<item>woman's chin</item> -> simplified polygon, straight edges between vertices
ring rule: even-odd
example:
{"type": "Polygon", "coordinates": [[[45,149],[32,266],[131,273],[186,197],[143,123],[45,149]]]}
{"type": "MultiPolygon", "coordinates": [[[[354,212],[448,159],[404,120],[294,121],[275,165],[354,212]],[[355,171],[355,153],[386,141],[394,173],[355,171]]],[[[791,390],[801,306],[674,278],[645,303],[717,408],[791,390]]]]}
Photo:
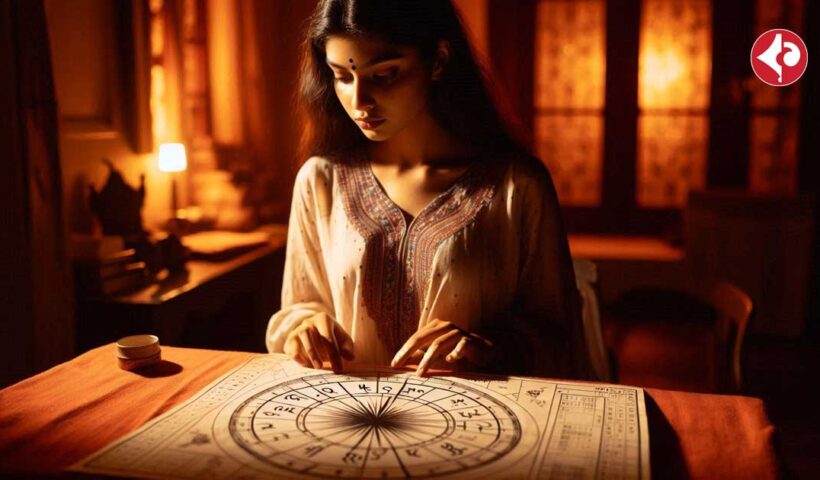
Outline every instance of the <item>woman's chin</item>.
{"type": "Polygon", "coordinates": [[[366,129],[362,129],[363,134],[371,141],[381,141],[386,140],[389,136],[375,130],[366,129]]]}

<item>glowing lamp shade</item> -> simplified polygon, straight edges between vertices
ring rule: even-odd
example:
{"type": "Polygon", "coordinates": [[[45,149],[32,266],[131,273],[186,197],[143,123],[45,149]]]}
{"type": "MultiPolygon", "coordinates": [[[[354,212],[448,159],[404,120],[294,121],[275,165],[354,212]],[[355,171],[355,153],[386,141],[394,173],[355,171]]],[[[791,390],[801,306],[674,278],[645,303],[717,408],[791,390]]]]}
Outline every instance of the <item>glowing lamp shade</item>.
{"type": "Polygon", "coordinates": [[[186,154],[184,145],[180,143],[166,143],[159,146],[159,169],[164,172],[178,172],[186,170],[187,164],[186,154]]]}

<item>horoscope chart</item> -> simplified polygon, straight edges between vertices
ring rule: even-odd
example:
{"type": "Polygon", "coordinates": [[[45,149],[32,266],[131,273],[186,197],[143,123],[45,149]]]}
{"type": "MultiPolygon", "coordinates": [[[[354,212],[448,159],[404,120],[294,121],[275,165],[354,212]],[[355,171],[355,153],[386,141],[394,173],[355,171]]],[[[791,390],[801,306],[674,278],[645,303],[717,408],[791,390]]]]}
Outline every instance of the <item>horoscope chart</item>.
{"type": "Polygon", "coordinates": [[[327,371],[306,369],[280,355],[260,355],[214,382],[197,395],[134,432],[75,465],[71,470],[123,476],[159,478],[374,478],[649,478],[648,440],[643,392],[638,388],[511,377],[420,377],[399,371],[359,371],[336,374],[327,371]]]}
{"type": "Polygon", "coordinates": [[[413,377],[409,375],[393,376],[377,373],[376,377],[324,375],[314,375],[287,382],[254,395],[232,412],[229,431],[237,445],[261,461],[294,473],[309,472],[314,475],[328,477],[402,478],[452,474],[489,464],[509,453],[521,441],[521,426],[518,417],[510,407],[473,387],[457,381],[413,377]]]}

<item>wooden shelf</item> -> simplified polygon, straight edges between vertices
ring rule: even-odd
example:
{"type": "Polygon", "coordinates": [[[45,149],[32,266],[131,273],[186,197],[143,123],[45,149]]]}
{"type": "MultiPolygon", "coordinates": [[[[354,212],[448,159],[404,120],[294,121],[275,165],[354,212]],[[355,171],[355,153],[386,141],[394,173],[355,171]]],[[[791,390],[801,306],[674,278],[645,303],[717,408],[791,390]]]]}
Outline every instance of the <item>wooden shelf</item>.
{"type": "Polygon", "coordinates": [[[78,350],[82,351],[113,341],[123,336],[140,333],[151,333],[159,336],[161,344],[182,346],[265,352],[264,334],[268,319],[280,306],[282,280],[287,232],[283,228],[271,234],[270,242],[223,261],[189,260],[186,272],[168,277],[141,289],[118,295],[78,299],[78,350]]]}
{"type": "Polygon", "coordinates": [[[226,261],[189,260],[186,265],[187,272],[166,277],[160,281],[147,286],[141,289],[122,294],[95,298],[96,301],[124,304],[139,304],[154,305],[173,300],[217,278],[255,262],[285,247],[286,241],[286,235],[274,236],[269,244],[250,250],[226,261]]]}

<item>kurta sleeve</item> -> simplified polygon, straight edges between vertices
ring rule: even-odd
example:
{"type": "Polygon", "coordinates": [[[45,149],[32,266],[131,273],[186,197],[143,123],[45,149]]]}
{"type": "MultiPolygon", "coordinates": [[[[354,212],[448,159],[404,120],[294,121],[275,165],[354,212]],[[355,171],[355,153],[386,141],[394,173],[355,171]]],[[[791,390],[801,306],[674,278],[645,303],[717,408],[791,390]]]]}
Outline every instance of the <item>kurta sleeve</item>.
{"type": "Polygon", "coordinates": [[[518,280],[513,307],[494,322],[493,329],[503,355],[501,364],[507,373],[552,377],[585,379],[590,377],[589,360],[582,324],[580,301],[566,235],[562,223],[557,195],[549,173],[539,160],[532,159],[517,175],[515,194],[518,198],[519,215],[512,217],[519,221],[520,238],[518,280]]]}
{"type": "Polygon", "coordinates": [[[316,169],[312,158],[299,171],[295,181],[290,214],[281,299],[281,309],[270,318],[266,334],[266,345],[269,352],[282,352],[287,335],[306,318],[321,312],[326,313],[335,320],[331,293],[323,258],[317,223],[320,219],[320,211],[315,190],[316,186],[316,169]]]}

